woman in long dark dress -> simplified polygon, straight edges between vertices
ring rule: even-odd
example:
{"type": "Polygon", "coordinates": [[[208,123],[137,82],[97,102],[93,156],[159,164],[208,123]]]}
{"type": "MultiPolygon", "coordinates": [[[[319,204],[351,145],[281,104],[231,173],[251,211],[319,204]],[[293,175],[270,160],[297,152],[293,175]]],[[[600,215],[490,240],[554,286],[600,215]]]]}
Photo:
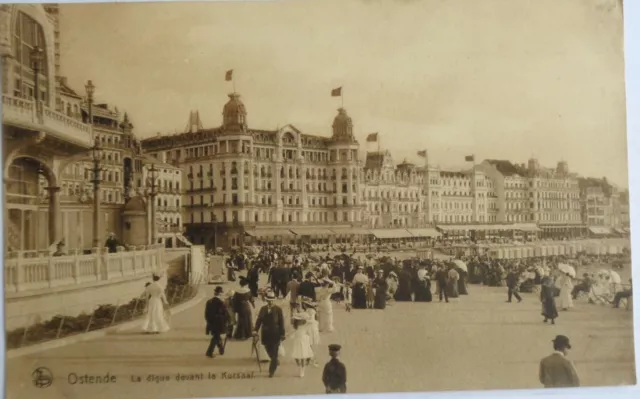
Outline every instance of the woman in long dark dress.
{"type": "Polygon", "coordinates": [[[551,320],[551,324],[555,324],[555,320],[558,316],[558,312],[556,306],[554,292],[554,286],[552,280],[547,276],[542,278],[541,292],[540,296],[542,304],[542,316],[544,316],[543,322],[548,322],[546,321],[551,320]]]}
{"type": "Polygon", "coordinates": [[[459,295],[468,295],[467,286],[467,279],[468,273],[465,271],[461,269],[458,270],[459,275],[458,286],[458,291],[459,295]]]}
{"type": "Polygon", "coordinates": [[[358,271],[353,279],[352,301],[352,305],[354,309],[367,309],[367,302],[365,286],[369,280],[363,272],[363,268],[359,267],[358,271]]]}
{"type": "Polygon", "coordinates": [[[415,282],[416,286],[415,295],[415,302],[432,302],[431,283],[427,269],[424,266],[423,269],[419,270],[415,282]]]}
{"type": "Polygon", "coordinates": [[[383,270],[377,270],[377,277],[373,281],[372,285],[375,290],[374,309],[385,309],[386,305],[388,286],[386,279],[384,278],[384,274],[383,270]]]}
{"type": "Polygon", "coordinates": [[[396,301],[412,301],[412,289],[411,282],[412,276],[406,268],[399,273],[398,280],[398,288],[394,296],[396,301]]]}
{"type": "Polygon", "coordinates": [[[255,307],[254,301],[251,292],[247,287],[248,283],[246,279],[240,279],[240,287],[233,296],[233,305],[234,311],[237,315],[237,325],[233,339],[244,340],[251,338],[253,332],[252,311],[252,307],[255,307]]]}

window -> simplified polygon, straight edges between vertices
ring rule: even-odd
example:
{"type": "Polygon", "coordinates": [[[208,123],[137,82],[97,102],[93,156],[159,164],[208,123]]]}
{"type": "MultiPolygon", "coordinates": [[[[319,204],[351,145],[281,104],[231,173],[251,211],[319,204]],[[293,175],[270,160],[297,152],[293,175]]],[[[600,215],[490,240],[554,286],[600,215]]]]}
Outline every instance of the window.
{"type": "Polygon", "coordinates": [[[32,79],[31,50],[38,45],[43,51],[43,56],[39,66],[39,88],[40,92],[38,96],[46,102],[48,98],[48,61],[43,29],[34,19],[19,11],[13,33],[15,55],[15,60],[23,67],[14,69],[16,74],[15,79],[20,81],[20,84],[16,86],[16,91],[20,90],[21,97],[34,97],[35,79],[32,79]]]}

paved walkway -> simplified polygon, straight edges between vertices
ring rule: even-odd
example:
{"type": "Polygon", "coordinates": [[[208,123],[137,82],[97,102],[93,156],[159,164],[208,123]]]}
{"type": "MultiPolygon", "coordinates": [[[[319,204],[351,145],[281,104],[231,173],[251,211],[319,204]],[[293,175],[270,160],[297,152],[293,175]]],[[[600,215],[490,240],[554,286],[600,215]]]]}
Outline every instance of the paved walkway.
{"type": "MultiPolygon", "coordinates": [[[[451,303],[396,303],[384,310],[355,310],[347,314],[342,307],[335,306],[336,333],[322,335],[323,344],[317,353],[322,366],[328,359],[325,343],[343,344],[343,360],[348,368],[348,390],[353,393],[482,389],[539,388],[537,377],[539,359],[551,352],[551,340],[557,334],[569,335],[574,348],[570,355],[575,362],[584,386],[635,384],[632,320],[632,312],[621,309],[615,310],[579,302],[574,310],[562,313],[556,326],[544,324],[539,315],[539,303],[533,294],[524,294],[524,303],[505,303],[505,289],[470,286],[471,295],[451,303]]],[[[209,340],[204,334],[203,303],[173,317],[173,330],[164,335],[148,336],[134,331],[113,334],[98,340],[76,344],[26,357],[9,360],[7,364],[8,398],[29,398],[44,395],[48,398],[154,398],[304,394],[322,393],[321,368],[309,368],[304,379],[298,378],[293,360],[285,358],[274,379],[266,378],[266,372],[259,373],[255,361],[250,358],[250,342],[229,342],[225,356],[209,359],[203,355],[209,340]],[[53,372],[55,382],[48,388],[34,388],[31,375],[37,367],[46,367],[53,372]],[[67,378],[71,375],[115,376],[116,381],[105,384],[70,384],[67,378]],[[224,379],[238,372],[246,373],[250,379],[224,379]],[[202,374],[203,380],[175,380],[202,374]],[[147,383],[148,376],[169,381],[147,383]],[[208,373],[217,375],[215,380],[208,379],[208,373]],[[132,382],[140,376],[143,382],[132,382]]]]}

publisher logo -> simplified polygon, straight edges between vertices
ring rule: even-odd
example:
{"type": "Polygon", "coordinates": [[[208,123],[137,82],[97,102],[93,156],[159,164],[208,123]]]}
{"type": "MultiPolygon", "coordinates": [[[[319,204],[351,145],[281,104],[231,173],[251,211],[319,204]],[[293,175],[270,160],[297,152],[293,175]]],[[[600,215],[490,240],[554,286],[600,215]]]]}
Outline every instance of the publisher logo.
{"type": "Polygon", "coordinates": [[[35,387],[42,388],[46,388],[52,385],[53,377],[52,372],[48,368],[44,367],[38,367],[32,374],[32,380],[35,387]]]}

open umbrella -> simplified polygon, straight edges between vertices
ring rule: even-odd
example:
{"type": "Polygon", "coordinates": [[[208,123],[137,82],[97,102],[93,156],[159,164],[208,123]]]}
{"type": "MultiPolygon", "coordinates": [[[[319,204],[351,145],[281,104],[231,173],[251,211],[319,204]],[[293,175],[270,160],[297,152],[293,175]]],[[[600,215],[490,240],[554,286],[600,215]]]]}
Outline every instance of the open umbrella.
{"type": "Polygon", "coordinates": [[[621,284],[621,279],[620,275],[616,272],[612,270],[610,270],[609,273],[611,277],[611,283],[616,284],[621,284]]]}
{"type": "Polygon", "coordinates": [[[455,259],[453,262],[456,266],[466,272],[468,272],[468,269],[466,263],[458,259],[455,259]]]}
{"type": "Polygon", "coordinates": [[[564,263],[559,263],[558,265],[558,269],[562,272],[566,274],[568,274],[573,278],[577,277],[576,276],[576,272],[574,268],[574,267],[564,263]]]}

